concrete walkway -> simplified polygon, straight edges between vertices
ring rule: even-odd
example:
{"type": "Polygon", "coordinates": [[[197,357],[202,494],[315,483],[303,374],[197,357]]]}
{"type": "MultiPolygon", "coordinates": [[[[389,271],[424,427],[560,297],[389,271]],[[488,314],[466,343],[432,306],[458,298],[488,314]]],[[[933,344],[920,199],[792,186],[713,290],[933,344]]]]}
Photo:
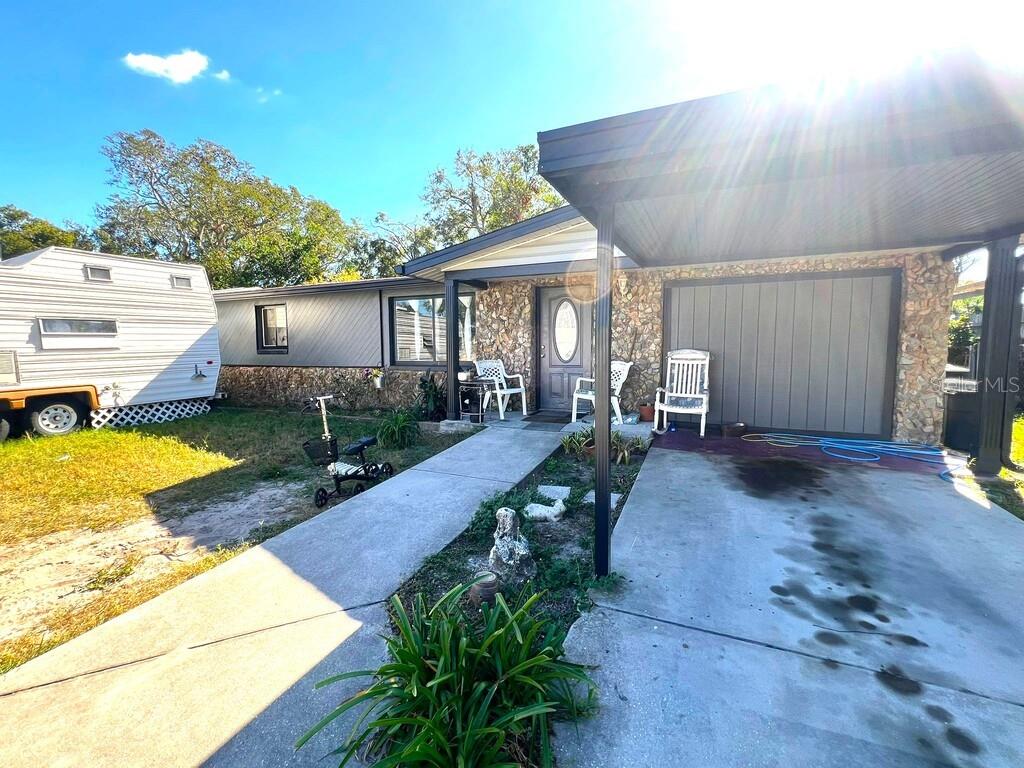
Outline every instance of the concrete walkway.
{"type": "Polygon", "coordinates": [[[297,754],[292,748],[296,739],[346,694],[359,689],[359,680],[314,693],[314,682],[344,671],[375,667],[385,658],[386,600],[419,566],[425,557],[438,551],[465,528],[482,500],[519,482],[558,447],[558,434],[486,429],[430,459],[8,673],[0,681],[0,766],[314,766],[346,737],[352,719],[343,718],[297,754]]]}
{"type": "Polygon", "coordinates": [[[597,597],[600,606],[574,624],[566,645],[571,659],[596,666],[602,706],[596,718],[558,728],[559,768],[650,765],[863,767],[970,766],[1024,766],[1024,524],[1000,508],[969,498],[933,475],[651,449],[613,534],[612,567],[627,579],[619,593],[597,597]]]}

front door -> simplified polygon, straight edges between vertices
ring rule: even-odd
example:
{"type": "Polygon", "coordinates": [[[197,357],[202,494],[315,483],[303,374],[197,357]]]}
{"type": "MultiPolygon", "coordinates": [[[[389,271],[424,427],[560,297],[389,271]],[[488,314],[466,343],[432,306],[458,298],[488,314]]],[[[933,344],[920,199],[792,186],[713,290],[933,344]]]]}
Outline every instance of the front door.
{"type": "Polygon", "coordinates": [[[582,295],[583,288],[550,287],[540,289],[539,408],[546,410],[571,411],[572,396],[578,377],[590,377],[593,333],[592,322],[592,301],[582,295]]]}

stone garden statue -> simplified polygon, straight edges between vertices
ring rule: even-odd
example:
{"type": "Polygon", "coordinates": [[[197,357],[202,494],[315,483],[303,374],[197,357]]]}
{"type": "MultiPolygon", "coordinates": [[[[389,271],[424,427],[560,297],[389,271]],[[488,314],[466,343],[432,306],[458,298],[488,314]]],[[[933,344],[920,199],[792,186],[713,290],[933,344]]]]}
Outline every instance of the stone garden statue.
{"type": "Polygon", "coordinates": [[[490,569],[498,575],[505,584],[517,584],[535,576],[536,567],[531,555],[527,541],[520,533],[517,512],[510,508],[504,507],[497,510],[496,515],[497,525],[494,535],[494,543],[489,556],[490,569]]]}

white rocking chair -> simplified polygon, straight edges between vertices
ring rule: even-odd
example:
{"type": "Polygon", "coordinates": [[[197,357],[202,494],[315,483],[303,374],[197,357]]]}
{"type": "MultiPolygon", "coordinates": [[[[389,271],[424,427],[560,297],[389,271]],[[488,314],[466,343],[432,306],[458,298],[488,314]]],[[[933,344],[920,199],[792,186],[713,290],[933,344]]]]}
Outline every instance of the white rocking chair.
{"type": "Polygon", "coordinates": [[[657,388],[655,402],[654,433],[663,434],[668,430],[668,414],[689,414],[700,415],[700,438],[704,437],[709,404],[708,373],[710,353],[705,351],[688,349],[670,351],[667,356],[666,377],[666,386],[657,388]],[[664,423],[660,430],[659,423],[664,423]]]}
{"type": "Polygon", "coordinates": [[[498,407],[500,420],[504,420],[504,415],[512,395],[518,394],[520,396],[523,416],[527,415],[524,378],[521,374],[507,374],[502,360],[477,360],[475,364],[478,378],[490,380],[493,384],[495,391],[488,390],[484,397],[483,410],[487,409],[492,394],[494,394],[498,407]],[[518,379],[518,387],[510,387],[508,382],[512,379],[518,379]]]}
{"type": "MultiPolygon", "coordinates": [[[[610,399],[615,415],[614,424],[622,424],[622,416],[619,403],[619,395],[633,362],[611,361],[610,381],[612,392],[610,399]]],[[[593,378],[582,377],[576,380],[575,390],[573,395],[572,422],[577,421],[578,405],[580,400],[590,401],[592,408],[596,403],[596,390],[594,386],[597,381],[593,378]],[[590,387],[583,387],[580,382],[590,382],[590,387]]]]}

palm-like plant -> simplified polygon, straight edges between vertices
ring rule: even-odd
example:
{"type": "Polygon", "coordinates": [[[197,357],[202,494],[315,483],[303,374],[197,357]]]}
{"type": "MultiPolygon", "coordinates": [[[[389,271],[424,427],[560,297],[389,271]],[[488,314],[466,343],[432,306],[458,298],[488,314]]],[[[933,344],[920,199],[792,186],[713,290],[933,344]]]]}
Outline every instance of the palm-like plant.
{"type": "Polygon", "coordinates": [[[415,444],[420,434],[420,426],[414,415],[407,411],[399,410],[386,415],[378,424],[377,438],[380,445],[385,448],[405,448],[415,444]]]}
{"type": "Polygon", "coordinates": [[[429,609],[421,594],[414,601],[409,615],[396,595],[391,599],[398,634],[387,641],[391,660],[376,670],[354,671],[320,681],[317,689],[353,677],[371,677],[370,686],[345,700],[298,741],[298,748],[342,714],[360,705],[366,706],[345,743],[334,754],[341,755],[341,767],[360,754],[371,759],[378,768],[393,766],[518,768],[525,761],[549,767],[553,761],[549,735],[551,717],[575,718],[592,709],[596,690],[584,667],[563,661],[562,635],[552,623],[536,619],[530,611],[541,596],[521,594],[511,607],[499,593],[494,606],[483,605],[481,616],[469,616],[462,606],[461,599],[472,583],[453,588],[429,609]]]}

